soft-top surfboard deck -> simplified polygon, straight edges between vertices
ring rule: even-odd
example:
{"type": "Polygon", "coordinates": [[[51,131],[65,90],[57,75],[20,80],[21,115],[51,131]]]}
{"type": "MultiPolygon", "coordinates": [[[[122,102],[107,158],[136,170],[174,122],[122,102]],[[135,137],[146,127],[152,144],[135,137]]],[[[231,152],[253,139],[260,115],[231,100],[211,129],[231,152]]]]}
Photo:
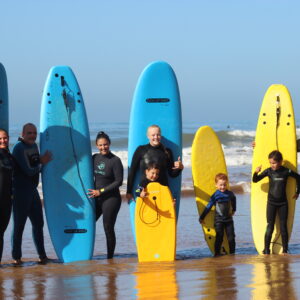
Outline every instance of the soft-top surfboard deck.
{"type": "Polygon", "coordinates": [[[9,115],[8,96],[8,90],[7,77],[6,72],[4,67],[0,62],[0,129],[5,129],[8,133],[9,127],[9,115]]]}
{"type": "Polygon", "coordinates": [[[174,261],[176,253],[176,218],[172,195],[169,188],[156,182],[152,182],[147,185],[147,197],[143,198],[137,197],[136,204],[135,218],[136,240],[138,256],[139,262],[156,261],[174,261]]]}
{"type": "Polygon", "coordinates": [[[51,238],[58,258],[64,262],[68,262],[91,259],[94,247],[95,223],[94,200],[88,198],[87,193],[88,189],[93,188],[93,176],[90,137],[87,118],[81,92],[74,74],[68,66],[56,66],[51,69],[48,75],[43,94],[41,113],[40,133],[41,153],[50,150],[54,159],[42,168],[42,180],[46,217],[51,238]]]}
{"type": "MultiPolygon", "coordinates": [[[[262,165],[262,171],[270,167],[268,156],[271,151],[278,150],[282,153],[284,161],[282,165],[296,172],[297,160],[296,137],[294,112],[291,98],[288,89],[283,85],[279,84],[275,84],[270,86],[265,95],[262,104],[257,125],[255,141],[255,147],[253,152],[252,175],[258,166],[262,165]]],[[[253,239],[256,248],[259,253],[262,253],[264,246],[264,236],[267,225],[266,214],[267,198],[269,186],[269,179],[265,178],[256,184],[252,182],[251,189],[251,219],[253,239]]],[[[289,177],[287,186],[288,210],[288,218],[287,222],[289,238],[291,234],[294,218],[295,206],[295,200],[293,199],[296,189],[296,184],[295,179],[289,177]]],[[[276,223],[271,242],[271,253],[277,254],[282,252],[282,244],[278,216],[276,217],[276,223]]]]}
{"type": "MultiPolygon", "coordinates": [[[[131,109],[129,129],[128,152],[128,166],[130,167],[133,155],[138,146],[149,143],[147,136],[147,128],[151,125],[156,124],[161,128],[162,136],[162,142],[164,146],[171,149],[173,154],[174,160],[182,156],[182,130],[181,107],[179,90],[177,80],[174,72],[170,65],[162,61],[158,61],[150,64],[145,68],[139,78],[135,91],[132,103],[131,109]]],[[[181,183],[181,175],[175,178],[169,178],[169,184],[173,197],[176,198],[176,214],[178,217],[180,199],[181,183]]],[[[135,221],[135,201],[131,200],[129,203],[132,229],[135,236],[134,219],[135,221]]],[[[140,180],[140,171],[135,176],[134,188],[137,187],[140,180]]],[[[134,196],[134,191],[131,192],[134,196]]]]}
{"type": "MultiPolygon", "coordinates": [[[[211,195],[216,191],[215,176],[219,173],[223,173],[227,174],[227,168],[222,147],[218,137],[211,127],[207,126],[203,126],[198,129],[195,135],[192,146],[191,163],[192,161],[192,172],[194,188],[199,216],[200,216],[209,202],[211,195]]],[[[206,216],[202,225],[204,236],[211,252],[214,254],[214,248],[216,233],[214,224],[215,212],[215,206],[210,211],[206,216]]],[[[221,253],[225,254],[230,252],[226,233],[224,233],[223,243],[221,249],[221,253]]]]}

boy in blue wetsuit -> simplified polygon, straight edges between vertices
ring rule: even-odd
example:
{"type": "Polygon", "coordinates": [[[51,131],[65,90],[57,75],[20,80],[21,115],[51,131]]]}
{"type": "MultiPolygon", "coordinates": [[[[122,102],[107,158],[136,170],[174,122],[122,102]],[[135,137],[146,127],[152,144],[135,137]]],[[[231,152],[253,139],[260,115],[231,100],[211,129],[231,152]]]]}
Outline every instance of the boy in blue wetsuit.
{"type": "Polygon", "coordinates": [[[205,217],[214,205],[216,206],[215,219],[216,240],[215,241],[215,257],[220,255],[221,246],[223,241],[224,229],[226,232],[229,245],[230,254],[235,253],[235,238],[234,225],[232,216],[233,216],[236,210],[236,198],[233,192],[227,190],[228,178],[226,174],[220,173],[215,176],[215,180],[217,191],[212,195],[208,204],[201,215],[198,221],[202,224],[205,223],[204,220],[205,217]]]}
{"type": "Polygon", "coordinates": [[[13,217],[12,248],[12,256],[15,264],[21,264],[22,250],[21,252],[22,236],[27,218],[28,216],[32,224],[32,230],[34,242],[39,256],[39,261],[44,264],[47,260],[46,253],[44,247],[43,226],[44,226],[42,206],[37,188],[39,181],[39,173],[41,169],[41,166],[47,163],[51,160],[51,153],[47,152],[42,156],[40,156],[38,148],[35,142],[37,137],[37,130],[34,124],[28,123],[23,126],[22,137],[14,146],[12,154],[15,160],[16,165],[13,180],[13,217]]]}

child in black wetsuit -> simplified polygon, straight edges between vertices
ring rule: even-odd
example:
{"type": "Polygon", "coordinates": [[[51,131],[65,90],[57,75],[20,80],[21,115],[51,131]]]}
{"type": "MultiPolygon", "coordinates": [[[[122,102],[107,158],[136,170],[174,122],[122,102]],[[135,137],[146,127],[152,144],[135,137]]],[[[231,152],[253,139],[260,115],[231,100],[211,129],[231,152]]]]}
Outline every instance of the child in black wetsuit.
{"type": "Polygon", "coordinates": [[[230,254],[235,253],[235,240],[234,225],[232,216],[233,216],[236,210],[236,198],[233,192],[232,192],[227,189],[228,179],[227,174],[220,173],[215,176],[215,181],[217,189],[215,193],[212,195],[208,204],[199,218],[199,223],[204,224],[204,219],[205,217],[214,205],[216,206],[215,221],[216,238],[215,243],[215,257],[220,255],[221,246],[223,241],[224,229],[226,232],[229,245],[230,254]]]}
{"type": "Polygon", "coordinates": [[[145,176],[139,184],[139,185],[135,192],[136,192],[136,195],[142,198],[143,198],[147,196],[147,192],[146,188],[148,184],[148,183],[157,181],[159,177],[160,171],[159,165],[155,163],[149,163],[146,167],[145,172],[145,176]]]}
{"type": "Polygon", "coordinates": [[[288,233],[287,229],[288,207],[288,202],[286,194],[286,190],[287,180],[289,176],[295,178],[297,182],[297,187],[296,192],[293,198],[296,199],[298,198],[300,190],[300,176],[295,172],[287,168],[282,166],[283,158],[281,152],[274,150],[269,154],[268,158],[270,163],[270,167],[259,174],[258,174],[261,170],[261,166],[257,167],[253,175],[253,182],[257,182],[261,180],[268,175],[269,179],[269,186],[267,208],[267,227],[265,235],[265,246],[263,252],[265,254],[270,254],[270,245],[276,217],[277,211],[280,221],[280,230],[282,238],[283,252],[284,254],[288,252],[288,233]]]}

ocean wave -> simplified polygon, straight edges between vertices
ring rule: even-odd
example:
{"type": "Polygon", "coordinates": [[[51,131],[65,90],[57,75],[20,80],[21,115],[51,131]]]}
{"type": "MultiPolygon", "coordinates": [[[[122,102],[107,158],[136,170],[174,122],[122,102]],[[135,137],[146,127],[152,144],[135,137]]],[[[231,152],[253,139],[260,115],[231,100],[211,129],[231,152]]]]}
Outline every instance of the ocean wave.
{"type": "Polygon", "coordinates": [[[241,137],[252,137],[254,140],[256,132],[257,131],[250,130],[252,131],[242,130],[231,130],[233,131],[228,131],[228,135],[236,136],[241,137]]]}

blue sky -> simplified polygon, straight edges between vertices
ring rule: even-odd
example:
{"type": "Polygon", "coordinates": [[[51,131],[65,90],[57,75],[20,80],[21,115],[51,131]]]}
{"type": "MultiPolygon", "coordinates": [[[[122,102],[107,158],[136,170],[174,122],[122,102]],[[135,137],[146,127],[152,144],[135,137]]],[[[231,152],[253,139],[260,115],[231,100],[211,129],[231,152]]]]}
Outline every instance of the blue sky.
{"type": "Polygon", "coordinates": [[[281,83],[287,86],[293,98],[296,117],[300,121],[300,39],[299,35],[300,21],[300,2],[277,0],[202,1],[157,0],[145,1],[96,1],[91,0],[7,1],[2,0],[0,4],[1,15],[0,24],[0,62],[5,66],[8,78],[10,102],[10,124],[32,121],[38,124],[42,91],[49,69],[55,65],[69,65],[73,70],[78,80],[86,105],[89,121],[129,121],[131,101],[138,77],[147,64],[155,60],[165,60],[173,67],[178,79],[181,96],[184,122],[202,120],[214,121],[218,120],[256,120],[264,94],[269,86],[274,83],[281,83]]]}

